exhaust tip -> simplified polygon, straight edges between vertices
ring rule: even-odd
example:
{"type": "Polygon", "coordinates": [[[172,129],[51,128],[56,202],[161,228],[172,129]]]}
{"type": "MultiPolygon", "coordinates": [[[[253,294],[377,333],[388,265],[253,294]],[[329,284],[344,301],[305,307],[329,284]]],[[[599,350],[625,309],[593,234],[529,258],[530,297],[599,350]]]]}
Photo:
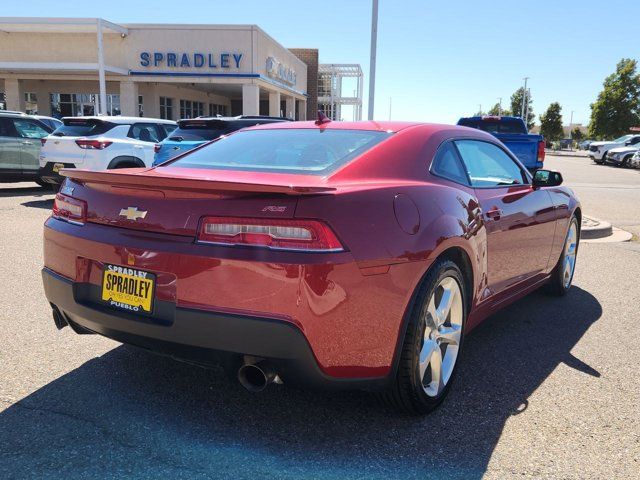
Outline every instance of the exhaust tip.
{"type": "Polygon", "coordinates": [[[262,363],[256,364],[246,364],[240,367],[238,371],[238,379],[241,385],[250,392],[259,392],[265,389],[276,377],[275,373],[268,364],[262,363]]]}

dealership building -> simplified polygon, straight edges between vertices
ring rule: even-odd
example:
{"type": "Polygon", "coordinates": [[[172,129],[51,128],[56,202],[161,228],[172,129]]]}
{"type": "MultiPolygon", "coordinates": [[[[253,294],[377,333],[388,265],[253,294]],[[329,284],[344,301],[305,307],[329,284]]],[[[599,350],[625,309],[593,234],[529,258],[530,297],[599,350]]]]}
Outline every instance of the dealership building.
{"type": "Polygon", "coordinates": [[[248,25],[117,24],[101,19],[41,18],[0,18],[0,108],[59,117],[63,116],[103,114],[152,117],[174,119],[212,115],[269,115],[305,119],[317,109],[318,50],[314,49],[286,49],[258,27],[248,25]]]}

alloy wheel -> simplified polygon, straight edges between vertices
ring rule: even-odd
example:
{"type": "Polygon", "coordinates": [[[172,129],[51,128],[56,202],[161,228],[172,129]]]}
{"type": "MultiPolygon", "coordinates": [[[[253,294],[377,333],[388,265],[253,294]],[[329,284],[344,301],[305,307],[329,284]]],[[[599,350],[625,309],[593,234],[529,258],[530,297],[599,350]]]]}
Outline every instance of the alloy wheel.
{"type": "Polygon", "coordinates": [[[563,282],[565,289],[568,289],[571,284],[575,266],[577,247],[577,225],[575,221],[570,224],[570,226],[565,243],[563,273],[563,282]]]}
{"type": "Polygon", "coordinates": [[[419,358],[419,376],[425,393],[431,397],[437,397],[447,384],[453,372],[458,355],[462,334],[463,312],[462,294],[459,283],[453,277],[447,276],[441,280],[433,291],[429,300],[425,314],[425,326],[423,343],[419,358]]]}

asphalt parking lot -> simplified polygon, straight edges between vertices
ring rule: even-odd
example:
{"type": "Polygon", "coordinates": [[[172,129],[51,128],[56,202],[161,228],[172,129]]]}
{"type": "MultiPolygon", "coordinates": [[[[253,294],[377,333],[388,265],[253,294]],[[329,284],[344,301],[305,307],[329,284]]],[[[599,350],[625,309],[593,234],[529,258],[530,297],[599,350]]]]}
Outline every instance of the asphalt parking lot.
{"type": "MultiPolygon", "coordinates": [[[[255,478],[368,478],[572,478],[637,478],[640,470],[640,325],[638,273],[640,269],[640,243],[584,243],[580,246],[574,286],[566,298],[556,299],[536,292],[491,318],[468,338],[459,377],[443,407],[421,419],[387,412],[366,393],[316,393],[274,385],[258,396],[247,393],[218,370],[206,370],[165,359],[97,336],[78,336],[69,329],[56,331],[41,286],[41,229],[52,203],[52,194],[28,184],[0,185],[0,436],[0,478],[255,478]]],[[[548,157],[547,167],[560,169],[583,201],[586,213],[631,230],[640,227],[640,171],[594,166],[586,158],[548,157]]]]}

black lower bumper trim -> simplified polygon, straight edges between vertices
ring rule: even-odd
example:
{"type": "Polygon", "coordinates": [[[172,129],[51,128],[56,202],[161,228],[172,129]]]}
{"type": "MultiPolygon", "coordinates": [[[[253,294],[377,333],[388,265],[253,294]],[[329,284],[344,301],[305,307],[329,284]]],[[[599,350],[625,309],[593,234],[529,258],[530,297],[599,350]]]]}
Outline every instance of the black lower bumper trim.
{"type": "Polygon", "coordinates": [[[70,163],[51,162],[47,162],[45,166],[40,168],[38,171],[38,175],[44,182],[52,184],[60,184],[64,181],[64,177],[58,173],[58,170],[64,168],[75,168],[75,165],[70,163]],[[56,169],[54,172],[54,167],[56,169]]]}
{"type": "Polygon", "coordinates": [[[325,375],[320,369],[304,334],[295,326],[285,321],[233,315],[176,307],[171,323],[118,311],[89,302],[85,302],[83,292],[87,291],[87,284],[75,283],[45,268],[42,272],[45,294],[48,300],[65,322],[72,326],[91,331],[120,342],[140,347],[181,360],[204,365],[221,365],[226,368],[237,369],[244,355],[264,358],[269,360],[285,383],[315,388],[379,390],[387,385],[388,377],[344,379],[325,375]]]}

